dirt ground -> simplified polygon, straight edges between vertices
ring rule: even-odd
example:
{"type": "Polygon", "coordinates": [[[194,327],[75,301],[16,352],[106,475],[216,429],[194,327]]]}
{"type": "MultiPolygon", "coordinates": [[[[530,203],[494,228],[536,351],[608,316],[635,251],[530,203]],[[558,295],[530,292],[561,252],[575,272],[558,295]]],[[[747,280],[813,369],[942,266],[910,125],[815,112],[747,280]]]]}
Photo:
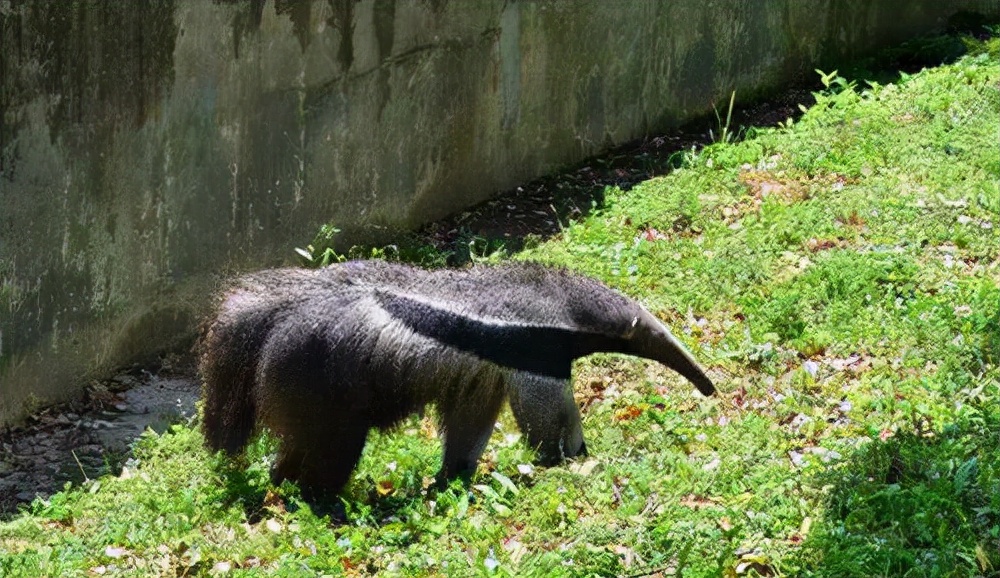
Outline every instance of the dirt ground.
{"type": "Polygon", "coordinates": [[[105,382],[92,384],[84,400],[40,412],[18,427],[0,431],[0,519],[16,512],[19,505],[30,502],[37,496],[46,497],[61,489],[69,482],[77,483],[109,473],[118,473],[127,461],[132,443],[148,428],[161,433],[170,425],[192,418],[195,414],[195,403],[199,394],[199,386],[192,367],[188,365],[190,369],[178,374],[166,373],[155,375],[147,371],[121,374],[105,382]]]}

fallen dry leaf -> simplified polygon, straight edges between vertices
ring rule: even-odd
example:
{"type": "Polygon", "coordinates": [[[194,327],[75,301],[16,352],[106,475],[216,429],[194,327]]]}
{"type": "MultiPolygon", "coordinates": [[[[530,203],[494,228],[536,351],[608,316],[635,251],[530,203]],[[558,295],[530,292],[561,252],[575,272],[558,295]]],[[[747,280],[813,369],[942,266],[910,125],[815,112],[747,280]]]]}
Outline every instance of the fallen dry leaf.
{"type": "Polygon", "coordinates": [[[718,507],[718,504],[710,498],[705,497],[694,494],[689,494],[681,498],[680,505],[693,509],[700,509],[712,507],[718,507]]]}
{"type": "Polygon", "coordinates": [[[395,488],[391,481],[387,480],[380,480],[376,486],[376,490],[379,496],[386,496],[395,492],[395,488]]]}
{"type": "Polygon", "coordinates": [[[615,421],[627,421],[635,419],[642,415],[643,410],[640,406],[631,405],[615,413],[615,421]]]}

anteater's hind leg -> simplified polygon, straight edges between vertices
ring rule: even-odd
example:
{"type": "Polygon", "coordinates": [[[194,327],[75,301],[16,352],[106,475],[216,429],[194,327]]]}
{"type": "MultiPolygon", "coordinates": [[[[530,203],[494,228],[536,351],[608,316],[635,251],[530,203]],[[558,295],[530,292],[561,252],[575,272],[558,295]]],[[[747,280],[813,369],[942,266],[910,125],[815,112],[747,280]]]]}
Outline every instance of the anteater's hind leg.
{"type": "Polygon", "coordinates": [[[370,424],[364,400],[350,384],[339,383],[330,368],[334,351],[327,341],[330,336],[311,333],[299,335],[296,326],[274,335],[265,348],[265,364],[261,373],[258,403],[262,420],[281,440],[281,446],[271,479],[279,484],[284,478],[297,481],[307,496],[335,495],[345,485],[360,457],[370,424]]]}
{"type": "Polygon", "coordinates": [[[202,428],[208,447],[214,451],[223,450],[232,457],[239,454],[244,448],[255,429],[257,404],[253,393],[256,377],[256,360],[270,326],[264,316],[252,312],[244,313],[223,310],[219,317],[210,327],[199,344],[200,354],[200,372],[204,382],[203,395],[204,400],[202,428]]]}
{"type": "Polygon", "coordinates": [[[312,415],[304,419],[291,428],[284,427],[278,458],[272,473],[272,481],[277,484],[286,479],[297,481],[306,498],[330,497],[337,494],[348,481],[361,456],[369,428],[367,422],[357,416],[346,415],[347,412],[333,412],[322,415],[312,415]]]}

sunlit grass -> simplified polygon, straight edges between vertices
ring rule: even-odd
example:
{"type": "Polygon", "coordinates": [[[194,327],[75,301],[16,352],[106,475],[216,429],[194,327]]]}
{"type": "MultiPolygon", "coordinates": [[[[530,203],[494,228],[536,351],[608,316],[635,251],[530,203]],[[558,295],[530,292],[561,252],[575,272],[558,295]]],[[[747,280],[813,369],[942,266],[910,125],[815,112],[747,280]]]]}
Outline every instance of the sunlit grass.
{"type": "Polygon", "coordinates": [[[721,390],[718,398],[702,399],[678,376],[653,363],[605,354],[577,363],[574,377],[592,457],[565,466],[535,469],[509,414],[504,414],[471,487],[429,489],[441,452],[431,420],[414,418],[394,433],[373,435],[344,497],[347,522],[338,525],[300,500],[295,486],[271,487],[266,476],[274,440],[258,440],[244,466],[207,455],[192,423],[142,438],[126,471],[37,501],[14,519],[0,524],[0,576],[184,575],[379,575],[990,576],[1000,572],[1000,283],[1000,147],[1000,72],[994,39],[982,54],[908,76],[891,85],[856,85],[830,74],[815,106],[793,125],[751,132],[743,143],[720,143],[690,154],[681,169],[626,191],[608,190],[605,207],[565,227],[562,236],[514,257],[564,265],[600,278],[655,310],[708,368],[721,390]]]}

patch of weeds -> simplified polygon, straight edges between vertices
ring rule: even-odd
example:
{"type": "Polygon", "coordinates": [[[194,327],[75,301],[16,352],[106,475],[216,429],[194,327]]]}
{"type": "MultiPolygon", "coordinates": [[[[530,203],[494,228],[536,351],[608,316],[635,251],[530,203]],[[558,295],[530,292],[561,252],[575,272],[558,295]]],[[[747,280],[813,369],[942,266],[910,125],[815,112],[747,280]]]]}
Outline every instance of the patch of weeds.
{"type": "Polygon", "coordinates": [[[718,111],[713,105],[713,111],[716,118],[718,130],[718,135],[711,129],[709,129],[709,137],[711,141],[721,143],[728,144],[737,140],[738,135],[731,130],[732,116],[736,93],[734,90],[731,94],[725,120],[724,123],[718,111]]]}
{"type": "MultiPolygon", "coordinates": [[[[218,490],[219,498],[223,504],[240,507],[249,521],[259,522],[262,514],[270,485],[270,472],[278,441],[266,431],[251,440],[242,456],[232,460],[222,452],[211,457],[210,464],[212,470],[218,475],[220,486],[218,490]]],[[[282,486],[281,493],[285,495],[295,495],[295,489],[282,486]]]]}
{"type": "Polygon", "coordinates": [[[373,497],[383,500],[395,496],[410,499],[418,495],[432,484],[434,476],[440,466],[441,445],[438,439],[434,418],[426,416],[419,419],[413,417],[393,431],[385,433],[376,431],[371,432],[364,453],[347,491],[353,497],[364,500],[373,497]]]}
{"type": "Polygon", "coordinates": [[[995,366],[1000,358],[1000,288],[991,280],[971,279],[945,285],[932,295],[921,300],[908,309],[906,319],[915,337],[912,343],[928,350],[928,357],[934,359],[940,370],[953,374],[953,379],[960,380],[963,374],[977,375],[995,366]]]}
{"type": "Polygon", "coordinates": [[[452,258],[451,254],[439,250],[418,240],[415,236],[403,235],[397,243],[385,245],[352,245],[346,250],[337,249],[340,245],[338,236],[342,231],[333,225],[322,225],[311,243],[304,248],[294,248],[301,266],[312,268],[326,267],[331,264],[358,259],[380,259],[418,264],[428,267],[438,267],[446,265],[452,258]]]}
{"type": "Polygon", "coordinates": [[[666,180],[651,180],[637,186],[636,203],[629,206],[630,220],[626,225],[631,224],[636,230],[636,241],[655,241],[672,232],[680,234],[691,234],[698,230],[694,222],[702,214],[702,204],[697,189],[689,187],[678,187],[666,180]]]}
{"type": "Polygon", "coordinates": [[[791,279],[774,287],[770,293],[743,301],[750,324],[759,339],[766,340],[767,334],[773,334],[781,342],[800,350],[807,357],[823,352],[829,343],[842,340],[857,343],[867,340],[870,347],[885,336],[880,327],[883,320],[898,314],[898,310],[914,296],[917,266],[904,255],[888,252],[836,250],[816,255],[816,260],[796,263],[799,270],[791,279]]]}
{"type": "Polygon", "coordinates": [[[902,432],[884,441],[870,441],[842,466],[820,477],[832,487],[821,530],[808,542],[806,552],[817,557],[814,576],[851,576],[874,575],[898,576],[987,575],[1000,566],[1000,459],[983,442],[1000,438],[1000,416],[991,404],[938,431],[902,432]]]}
{"type": "Polygon", "coordinates": [[[820,81],[824,90],[814,92],[815,105],[807,109],[805,106],[800,105],[800,110],[812,121],[825,123],[836,122],[842,120],[841,116],[829,114],[833,111],[845,112],[850,110],[860,97],[858,93],[856,83],[839,75],[837,70],[828,73],[818,69],[815,71],[820,77],[820,81]]]}
{"type": "Polygon", "coordinates": [[[322,225],[312,243],[303,248],[296,247],[295,251],[299,258],[302,265],[311,268],[318,268],[327,266],[331,264],[347,260],[347,256],[336,251],[334,247],[336,237],[342,230],[331,225],[322,225]]]}
{"type": "Polygon", "coordinates": [[[969,305],[960,305],[952,311],[960,318],[960,334],[970,336],[967,340],[970,354],[974,357],[980,371],[986,368],[1000,366],[1000,286],[986,282],[981,282],[973,290],[969,305]]]}
{"type": "MultiPolygon", "coordinates": [[[[462,228],[452,245],[452,249],[447,256],[447,263],[452,266],[460,266],[468,263],[497,261],[507,256],[506,242],[502,239],[486,237],[474,234],[466,228],[462,228]]],[[[526,246],[530,246],[530,242],[526,241],[526,246]]]]}
{"type": "Polygon", "coordinates": [[[761,338],[766,337],[768,333],[773,333],[781,342],[788,342],[800,338],[806,330],[807,324],[805,318],[805,312],[807,307],[801,294],[796,291],[786,291],[773,296],[760,303],[755,309],[760,310],[760,316],[765,324],[765,328],[770,331],[765,331],[761,338]]]}

